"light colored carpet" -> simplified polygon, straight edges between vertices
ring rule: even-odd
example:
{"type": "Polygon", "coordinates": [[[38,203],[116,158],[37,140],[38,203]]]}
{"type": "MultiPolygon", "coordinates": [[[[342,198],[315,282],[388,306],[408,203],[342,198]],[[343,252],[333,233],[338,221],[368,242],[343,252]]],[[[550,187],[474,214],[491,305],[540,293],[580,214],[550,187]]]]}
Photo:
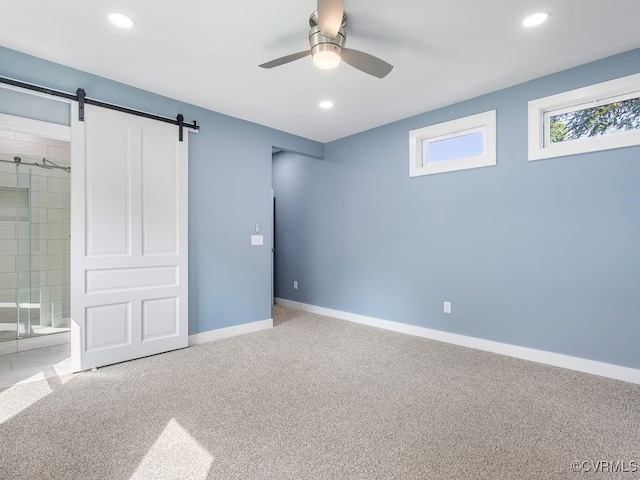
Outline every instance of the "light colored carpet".
{"type": "Polygon", "coordinates": [[[625,462],[624,469],[633,470],[633,461],[640,462],[640,386],[368,327],[274,306],[275,328],[79,374],[65,383],[51,380],[13,387],[0,393],[0,412],[5,409],[5,420],[0,426],[0,479],[126,479],[130,478],[289,479],[512,479],[637,478],[640,473],[623,473],[593,472],[596,461],[625,462]],[[28,407],[12,415],[6,413],[31,394],[36,400],[28,407]],[[572,464],[576,460],[592,472],[573,473],[572,464]]]}

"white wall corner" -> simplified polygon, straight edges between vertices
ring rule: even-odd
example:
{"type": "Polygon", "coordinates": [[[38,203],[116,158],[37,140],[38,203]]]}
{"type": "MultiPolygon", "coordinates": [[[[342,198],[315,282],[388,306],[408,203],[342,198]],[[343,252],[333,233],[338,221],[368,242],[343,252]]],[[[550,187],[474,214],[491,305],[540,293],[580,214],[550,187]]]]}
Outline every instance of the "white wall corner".
{"type": "Polygon", "coordinates": [[[559,367],[637,384],[640,384],[640,369],[636,369],[602,362],[524,347],[487,340],[453,333],[400,323],[302,303],[289,300],[276,298],[276,304],[290,308],[380,328],[466,347],[559,367]]]}
{"type": "Polygon", "coordinates": [[[189,335],[189,346],[206,343],[236,336],[268,329],[273,327],[273,319],[269,318],[269,319],[223,328],[195,334],[189,335]]]}

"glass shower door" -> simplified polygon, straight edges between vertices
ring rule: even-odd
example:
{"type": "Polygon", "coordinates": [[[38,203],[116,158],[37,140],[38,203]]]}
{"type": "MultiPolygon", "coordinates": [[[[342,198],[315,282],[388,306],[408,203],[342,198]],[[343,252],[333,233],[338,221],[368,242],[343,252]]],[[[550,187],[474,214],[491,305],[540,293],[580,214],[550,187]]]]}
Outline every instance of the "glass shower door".
{"type": "Polygon", "coordinates": [[[32,336],[32,316],[37,317],[40,311],[34,312],[34,304],[31,297],[32,275],[31,215],[31,168],[16,166],[16,207],[17,211],[16,234],[16,274],[17,278],[16,289],[17,313],[17,331],[18,339],[32,336]]]}
{"type": "Polygon", "coordinates": [[[17,168],[13,165],[5,163],[0,163],[0,343],[15,341],[18,337],[18,309],[16,284],[17,280],[17,251],[18,209],[17,168]]]}

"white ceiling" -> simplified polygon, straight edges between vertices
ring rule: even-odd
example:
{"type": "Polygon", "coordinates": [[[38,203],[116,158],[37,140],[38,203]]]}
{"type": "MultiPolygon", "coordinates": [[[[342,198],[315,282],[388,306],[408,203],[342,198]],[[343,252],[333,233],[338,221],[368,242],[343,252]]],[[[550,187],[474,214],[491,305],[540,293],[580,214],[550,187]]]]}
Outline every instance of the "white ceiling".
{"type": "Polygon", "coordinates": [[[268,71],[257,66],[263,62],[308,48],[308,17],[316,7],[316,0],[246,0],[242,1],[190,0],[181,2],[162,0],[22,0],[3,3],[0,14],[0,45],[220,112],[315,140],[326,142],[587,62],[639,47],[638,22],[640,7],[639,0],[456,0],[436,1],[414,0],[345,0],[345,10],[349,18],[346,46],[373,54],[394,65],[394,69],[384,80],[371,77],[343,64],[333,71],[316,70],[309,57],[268,71]],[[111,11],[124,11],[136,20],[133,30],[116,29],[106,19],[111,11]],[[526,15],[543,9],[553,14],[549,22],[533,30],[520,25],[526,15]],[[335,108],[330,111],[319,110],[318,103],[324,99],[334,100],[335,108]]]}

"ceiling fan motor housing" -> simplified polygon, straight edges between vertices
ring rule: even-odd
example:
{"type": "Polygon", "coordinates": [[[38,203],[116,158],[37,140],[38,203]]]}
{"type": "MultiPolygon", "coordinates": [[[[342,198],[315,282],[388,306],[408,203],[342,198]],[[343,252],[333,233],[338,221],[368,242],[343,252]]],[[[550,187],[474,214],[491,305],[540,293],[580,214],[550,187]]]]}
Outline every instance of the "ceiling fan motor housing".
{"type": "Polygon", "coordinates": [[[319,27],[315,26],[310,30],[309,37],[309,41],[312,55],[321,51],[333,51],[339,55],[341,55],[346,39],[346,35],[344,29],[340,29],[335,39],[329,36],[322,34],[319,27]]]}
{"type": "Polygon", "coordinates": [[[323,34],[318,24],[317,11],[314,11],[309,18],[309,23],[311,27],[309,34],[309,41],[312,55],[318,52],[325,51],[333,51],[339,55],[342,55],[342,50],[346,41],[346,35],[345,28],[347,21],[346,13],[343,16],[343,20],[340,28],[335,38],[323,34]]]}

